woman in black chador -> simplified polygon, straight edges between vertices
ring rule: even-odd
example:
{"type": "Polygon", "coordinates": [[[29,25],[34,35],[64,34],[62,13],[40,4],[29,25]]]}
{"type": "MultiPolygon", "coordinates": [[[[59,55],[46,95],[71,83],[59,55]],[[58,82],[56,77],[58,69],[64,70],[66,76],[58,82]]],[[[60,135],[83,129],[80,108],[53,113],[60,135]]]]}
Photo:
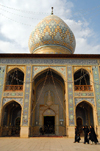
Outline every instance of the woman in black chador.
{"type": "Polygon", "coordinates": [[[85,145],[87,141],[88,145],[89,143],[88,135],[89,131],[88,126],[83,126],[84,136],[84,143],[85,145]]]}
{"type": "Polygon", "coordinates": [[[75,127],[75,139],[74,143],[78,142],[78,144],[80,140],[80,136],[79,131],[76,125],[75,127]]]}
{"type": "Polygon", "coordinates": [[[95,142],[96,145],[98,141],[97,138],[96,134],[93,127],[91,126],[90,125],[89,135],[89,139],[93,142],[91,143],[95,142]]]}

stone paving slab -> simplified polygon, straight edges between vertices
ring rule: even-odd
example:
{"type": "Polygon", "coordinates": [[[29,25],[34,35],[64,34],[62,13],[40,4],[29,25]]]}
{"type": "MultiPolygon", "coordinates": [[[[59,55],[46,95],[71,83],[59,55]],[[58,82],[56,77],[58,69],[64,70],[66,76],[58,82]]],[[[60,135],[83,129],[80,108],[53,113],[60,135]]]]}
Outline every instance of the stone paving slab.
{"type": "MultiPolygon", "coordinates": [[[[81,143],[73,143],[74,139],[72,138],[68,138],[64,137],[60,138],[48,137],[42,137],[26,138],[2,138],[1,136],[0,141],[0,151],[100,151],[100,143],[97,144],[98,145],[92,144],[94,145],[87,144],[83,144],[83,137],[80,142],[81,143]]],[[[99,141],[100,142],[100,138],[99,141]]]]}

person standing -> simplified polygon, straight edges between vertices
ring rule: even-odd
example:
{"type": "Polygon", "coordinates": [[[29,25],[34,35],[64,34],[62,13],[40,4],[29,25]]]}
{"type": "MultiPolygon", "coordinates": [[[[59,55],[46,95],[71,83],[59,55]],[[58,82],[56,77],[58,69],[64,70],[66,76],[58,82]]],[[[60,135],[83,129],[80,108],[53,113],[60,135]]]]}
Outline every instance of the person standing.
{"type": "Polygon", "coordinates": [[[97,138],[96,134],[93,127],[94,126],[90,126],[89,134],[89,138],[92,142],[93,145],[93,141],[96,145],[98,141],[97,138]]]}
{"type": "Polygon", "coordinates": [[[83,126],[84,136],[84,144],[88,143],[89,144],[88,134],[89,132],[88,126],[83,126]]]}
{"type": "Polygon", "coordinates": [[[78,142],[78,144],[80,140],[80,136],[79,131],[76,125],[75,127],[75,139],[74,143],[78,142]]]}
{"type": "Polygon", "coordinates": [[[40,134],[44,135],[44,132],[42,127],[41,126],[39,130],[40,134]]]}

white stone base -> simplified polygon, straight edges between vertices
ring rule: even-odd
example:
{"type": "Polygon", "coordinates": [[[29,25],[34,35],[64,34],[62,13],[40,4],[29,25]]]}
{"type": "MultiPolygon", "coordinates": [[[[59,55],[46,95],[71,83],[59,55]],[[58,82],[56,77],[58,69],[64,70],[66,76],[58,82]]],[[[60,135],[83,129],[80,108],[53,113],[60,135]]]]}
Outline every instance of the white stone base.
{"type": "Polygon", "coordinates": [[[22,125],[20,132],[20,137],[23,138],[28,138],[29,136],[29,127],[27,126],[28,127],[23,127],[22,125]]]}
{"type": "Polygon", "coordinates": [[[67,136],[71,138],[74,138],[75,136],[75,126],[70,126],[68,127],[67,128],[67,136]]]}

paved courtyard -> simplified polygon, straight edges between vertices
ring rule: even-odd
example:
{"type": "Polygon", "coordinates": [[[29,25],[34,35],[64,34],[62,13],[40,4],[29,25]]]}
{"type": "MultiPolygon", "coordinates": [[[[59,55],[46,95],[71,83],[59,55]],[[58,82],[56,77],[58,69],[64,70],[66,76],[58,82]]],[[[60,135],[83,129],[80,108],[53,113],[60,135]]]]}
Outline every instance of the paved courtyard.
{"type": "MultiPolygon", "coordinates": [[[[46,137],[36,137],[32,138],[25,139],[19,138],[0,138],[0,151],[100,151],[100,143],[97,144],[98,145],[92,144],[94,145],[87,144],[83,144],[83,138],[82,138],[80,143],[73,143],[73,139],[71,138],[62,137],[62,138],[46,137]]],[[[100,138],[99,141],[100,142],[100,138]]]]}

